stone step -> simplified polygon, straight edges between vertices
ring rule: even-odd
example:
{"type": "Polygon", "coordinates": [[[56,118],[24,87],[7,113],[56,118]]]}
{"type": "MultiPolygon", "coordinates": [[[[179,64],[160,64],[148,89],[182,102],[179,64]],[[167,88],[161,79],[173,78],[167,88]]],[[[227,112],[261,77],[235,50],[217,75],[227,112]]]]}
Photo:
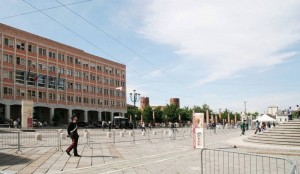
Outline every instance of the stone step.
{"type": "Polygon", "coordinates": [[[245,139],[244,141],[253,143],[266,144],[279,145],[294,146],[300,146],[300,143],[286,142],[287,141],[281,142],[273,142],[263,141],[257,140],[245,139]]]}
{"type": "Polygon", "coordinates": [[[247,139],[252,140],[264,141],[268,142],[266,141],[271,142],[290,142],[299,143],[300,146],[300,139],[290,138],[277,138],[275,139],[271,137],[251,137],[247,139]]]}
{"type": "Polygon", "coordinates": [[[277,137],[275,138],[280,137],[280,138],[283,137],[281,138],[290,137],[295,137],[293,138],[299,137],[300,140],[300,135],[298,134],[291,134],[277,133],[268,134],[262,133],[257,133],[259,134],[255,134],[254,137],[275,137],[273,138],[277,137]]]}

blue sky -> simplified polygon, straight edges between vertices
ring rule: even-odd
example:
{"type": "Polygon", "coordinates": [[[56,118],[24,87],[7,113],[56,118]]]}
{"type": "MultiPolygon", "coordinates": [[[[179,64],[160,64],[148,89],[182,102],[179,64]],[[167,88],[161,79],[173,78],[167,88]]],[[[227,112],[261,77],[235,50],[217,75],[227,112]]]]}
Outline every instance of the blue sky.
{"type": "Polygon", "coordinates": [[[12,0],[0,0],[0,22],[66,44],[82,49],[86,52],[125,64],[127,68],[127,102],[132,104],[129,98],[129,93],[135,89],[143,96],[150,97],[150,105],[164,105],[169,102],[169,98],[178,97],[182,107],[207,104],[216,112],[220,109],[226,108],[237,113],[244,110],[244,101],[247,101],[247,109],[252,112],[256,111],[263,113],[269,105],[275,105],[282,109],[300,104],[300,92],[299,72],[300,62],[299,56],[300,42],[300,1],[294,0],[263,0],[231,0],[225,1],[217,0],[213,1],[191,0],[129,0],[125,1],[117,0],[12,0]],[[52,7],[58,7],[38,12],[30,4],[39,9],[46,9],[52,7]],[[71,12],[70,9],[84,18],[86,21],[71,12]],[[59,3],[70,4],[64,7],[59,3]]]}

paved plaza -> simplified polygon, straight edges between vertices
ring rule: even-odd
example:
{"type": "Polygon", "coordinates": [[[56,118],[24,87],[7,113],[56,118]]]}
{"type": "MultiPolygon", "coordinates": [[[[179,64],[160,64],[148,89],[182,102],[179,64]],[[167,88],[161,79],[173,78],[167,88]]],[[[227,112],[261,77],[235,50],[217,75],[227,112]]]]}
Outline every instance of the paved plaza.
{"type": "MultiPolygon", "coordinates": [[[[195,173],[200,173],[201,169],[201,149],[192,149],[192,137],[189,131],[185,130],[180,130],[176,137],[171,137],[167,136],[160,138],[155,138],[151,133],[151,139],[147,139],[147,133],[144,140],[138,138],[142,136],[139,130],[136,131],[136,141],[131,141],[132,137],[127,137],[127,141],[121,142],[119,134],[115,141],[117,143],[107,142],[103,140],[112,139],[105,136],[97,137],[104,139],[98,143],[81,143],[78,147],[79,153],[81,157],[68,156],[64,151],[67,147],[67,144],[63,143],[61,148],[63,151],[57,149],[55,146],[38,146],[22,148],[22,155],[15,153],[17,149],[2,149],[0,152],[0,170],[4,173],[67,173],[128,173],[137,174],[174,173],[178,174],[195,173]]],[[[205,130],[206,147],[212,149],[217,149],[238,152],[257,152],[258,149],[243,147],[239,149],[239,142],[244,136],[240,136],[240,130],[235,129],[228,131],[219,131],[215,134],[212,130],[205,130]],[[232,148],[235,141],[237,144],[237,148],[232,148]]],[[[270,151],[266,152],[268,155],[282,157],[300,162],[300,158],[295,150],[290,152],[289,155],[275,154],[270,151]]],[[[254,131],[247,131],[246,134],[250,135],[254,131]]],[[[240,173],[248,173],[239,168],[240,173]]],[[[104,130],[92,130],[92,136],[94,131],[95,132],[104,130]]],[[[81,135],[81,141],[86,140],[81,135]]],[[[223,166],[223,170],[230,169],[223,166]]],[[[70,143],[70,139],[66,139],[67,142],[70,143]]],[[[154,136],[160,137],[160,134],[154,136]]],[[[241,158],[239,155],[236,159],[241,158]]],[[[213,167],[206,167],[206,169],[213,167]]]]}

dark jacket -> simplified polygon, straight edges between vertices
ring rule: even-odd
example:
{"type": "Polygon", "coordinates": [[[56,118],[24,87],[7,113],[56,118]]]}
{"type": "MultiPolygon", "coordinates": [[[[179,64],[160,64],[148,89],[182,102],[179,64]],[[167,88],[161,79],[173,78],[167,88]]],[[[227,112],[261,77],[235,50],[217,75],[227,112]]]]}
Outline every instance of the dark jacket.
{"type": "Polygon", "coordinates": [[[77,123],[70,122],[67,129],[68,135],[72,137],[74,135],[78,135],[77,128],[77,123]]]}

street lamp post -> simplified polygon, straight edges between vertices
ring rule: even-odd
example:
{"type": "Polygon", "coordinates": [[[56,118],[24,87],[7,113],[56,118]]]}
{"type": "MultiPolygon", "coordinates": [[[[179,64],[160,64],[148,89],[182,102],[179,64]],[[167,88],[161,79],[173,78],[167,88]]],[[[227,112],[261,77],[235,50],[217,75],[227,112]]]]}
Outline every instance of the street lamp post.
{"type": "MultiPolygon", "coordinates": [[[[133,90],[133,93],[130,93],[130,98],[131,100],[134,104],[134,110],[136,106],[136,101],[137,103],[140,99],[140,94],[135,92],[137,91],[135,90],[133,90]]],[[[136,123],[136,114],[135,116],[135,125],[136,123]]]]}

